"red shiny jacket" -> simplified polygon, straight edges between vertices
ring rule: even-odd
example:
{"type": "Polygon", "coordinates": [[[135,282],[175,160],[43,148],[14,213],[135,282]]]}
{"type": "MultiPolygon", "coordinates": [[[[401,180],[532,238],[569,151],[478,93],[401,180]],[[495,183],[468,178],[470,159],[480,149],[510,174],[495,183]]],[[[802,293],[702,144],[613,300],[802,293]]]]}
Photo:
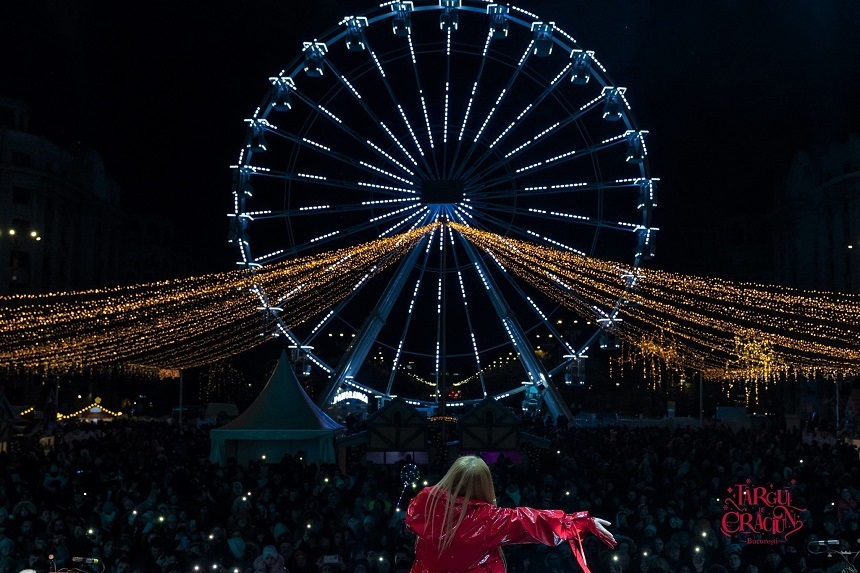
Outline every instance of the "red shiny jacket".
{"type": "MultiPolygon", "coordinates": [[[[585,572],[589,573],[582,550],[581,540],[590,531],[595,532],[593,521],[586,512],[567,514],[560,510],[538,510],[524,507],[504,508],[482,501],[470,500],[466,514],[449,547],[440,555],[438,550],[446,499],[443,491],[427,505],[431,488],[424,488],[410,503],[405,520],[406,526],[416,534],[415,559],[411,573],[447,573],[451,572],[504,573],[506,569],[500,549],[503,545],[539,542],[548,545],[557,545],[566,540],[570,541],[574,554],[585,572]],[[434,515],[434,529],[430,530],[430,515],[434,515]]],[[[460,514],[454,513],[455,524],[460,514]]]]}

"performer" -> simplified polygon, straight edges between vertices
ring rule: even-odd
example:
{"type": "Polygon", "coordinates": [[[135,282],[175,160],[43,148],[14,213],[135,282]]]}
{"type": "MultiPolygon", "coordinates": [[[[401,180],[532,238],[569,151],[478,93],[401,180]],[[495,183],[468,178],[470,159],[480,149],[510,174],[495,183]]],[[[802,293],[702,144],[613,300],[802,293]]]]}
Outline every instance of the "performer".
{"type": "Polygon", "coordinates": [[[412,500],[407,510],[405,524],[416,534],[415,559],[411,573],[441,573],[446,572],[505,573],[506,569],[501,546],[510,544],[539,543],[557,545],[564,541],[569,541],[574,554],[585,573],[589,573],[582,546],[582,539],[589,533],[594,533],[611,548],[616,545],[615,537],[605,528],[611,523],[601,519],[590,517],[587,511],[568,515],[561,510],[538,510],[524,507],[502,508],[496,506],[494,487],[489,467],[480,457],[465,456],[456,460],[442,479],[434,486],[425,488],[412,500]]]}

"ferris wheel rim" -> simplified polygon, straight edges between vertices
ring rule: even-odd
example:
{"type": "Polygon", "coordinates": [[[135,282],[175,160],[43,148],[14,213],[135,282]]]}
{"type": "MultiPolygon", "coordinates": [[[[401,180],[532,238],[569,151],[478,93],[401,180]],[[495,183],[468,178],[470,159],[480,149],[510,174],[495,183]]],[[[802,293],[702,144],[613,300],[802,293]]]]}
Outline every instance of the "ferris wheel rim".
{"type": "MultiPolygon", "coordinates": [[[[332,32],[328,33],[322,36],[322,38],[327,38],[323,43],[327,46],[332,45],[344,39],[346,32],[335,26],[332,32]]],[[[370,15],[382,10],[384,13],[368,18],[369,21],[376,22],[382,21],[392,17],[389,13],[385,13],[383,8],[366,10],[363,15],[370,15]]],[[[288,76],[292,79],[294,75],[301,73],[301,57],[297,56],[294,63],[290,64],[291,72],[285,76],[286,69],[280,75],[281,78],[288,76]]],[[[281,257],[291,256],[310,248],[308,242],[301,245],[294,245],[289,249],[287,249],[281,257]]],[[[515,234],[521,238],[525,238],[529,235],[522,229],[516,228],[515,230],[513,223],[509,223],[505,231],[504,235],[515,234]]],[[[414,12],[425,11],[437,11],[445,9],[441,1],[438,5],[431,5],[415,7],[414,12]]],[[[351,229],[347,229],[348,232],[340,237],[357,237],[368,229],[365,227],[356,227],[351,229]]],[[[476,7],[457,2],[461,9],[474,12],[478,12],[482,9],[486,9],[488,3],[483,3],[476,7]]],[[[320,114],[315,114],[312,119],[310,117],[305,121],[310,121],[310,125],[306,126],[308,131],[302,133],[309,133],[314,124],[319,121],[326,119],[320,114]]],[[[363,63],[364,70],[359,76],[373,73],[374,67],[373,63],[369,60],[363,63]]],[[[630,113],[625,112],[623,118],[626,126],[635,128],[635,121],[630,113]]],[[[250,246],[247,244],[239,249],[243,249],[243,258],[246,262],[254,259],[250,255],[250,246]]],[[[438,122],[434,124],[428,122],[426,129],[431,137],[435,129],[439,128],[438,122]]],[[[298,147],[293,148],[294,155],[292,159],[292,165],[295,165],[302,150],[298,147]]],[[[599,227],[595,232],[590,253],[593,253],[597,242],[597,238],[601,230],[599,227]]],[[[640,170],[644,176],[650,171],[646,157],[640,170]]],[[[596,75],[604,86],[612,84],[607,82],[608,75],[596,75]]],[[[295,182],[295,179],[284,179],[284,186],[289,190],[295,182]]],[[[514,199],[517,197],[515,184],[516,178],[512,178],[509,182],[514,189],[512,191],[514,199]]],[[[292,218],[288,216],[284,217],[291,236],[293,230],[290,226],[292,218]]],[[[265,106],[267,101],[271,101],[271,90],[266,96],[261,107],[265,106]]],[[[511,21],[520,25],[527,25],[526,21],[517,20],[511,17],[511,21]]],[[[482,137],[488,139],[489,135],[478,132],[476,141],[482,137]]],[[[420,134],[425,135],[422,131],[425,128],[419,122],[417,130],[420,134]]],[[[462,268],[479,266],[477,262],[468,263],[462,268]]],[[[340,86],[334,85],[332,89],[337,88],[338,93],[346,89],[344,86],[340,86]]],[[[634,260],[633,266],[639,266],[640,262],[640,257],[636,256],[634,260]]],[[[326,103],[333,101],[337,94],[336,92],[328,99],[323,101],[326,103]]],[[[508,214],[513,219],[518,213],[515,209],[508,214]]],[[[374,176],[373,182],[386,180],[378,176],[374,176]]],[[[396,147],[389,142],[388,151],[393,151],[396,147]]],[[[385,163],[381,155],[376,158],[380,164],[385,163]]],[[[566,45],[556,39],[552,40],[560,46],[566,45]]],[[[482,213],[486,221],[493,221],[490,217],[482,213]]],[[[383,62],[387,64],[395,59],[392,55],[392,59],[387,59],[383,62]]],[[[491,150],[493,154],[501,154],[501,150],[491,150]]],[[[381,226],[374,222],[374,227],[378,231],[381,226]]],[[[488,347],[488,350],[493,350],[502,345],[488,347]]],[[[266,111],[262,117],[264,119],[268,117],[268,111],[266,111]]],[[[251,157],[251,153],[246,160],[250,163],[251,157]]],[[[234,216],[239,216],[238,207],[234,216]]],[[[383,6],[387,7],[395,3],[389,3],[383,6]]],[[[401,48],[398,53],[403,52],[406,48],[401,48]]],[[[600,201],[603,199],[603,195],[599,194],[600,201]]],[[[505,168],[510,167],[502,162],[505,168]]],[[[400,53],[398,59],[404,57],[400,53]]],[[[642,178],[650,180],[650,176],[646,177],[642,178]]],[[[415,249],[423,248],[416,245],[415,249]]],[[[318,244],[323,245],[325,241],[318,244]]],[[[574,46],[578,46],[574,41],[574,46]]],[[[577,126],[581,130],[582,126],[577,126]]],[[[426,216],[421,218],[426,220],[426,216]]],[[[241,173],[241,165],[239,171],[241,173]]],[[[465,128],[465,121],[463,127],[465,128]]]]}

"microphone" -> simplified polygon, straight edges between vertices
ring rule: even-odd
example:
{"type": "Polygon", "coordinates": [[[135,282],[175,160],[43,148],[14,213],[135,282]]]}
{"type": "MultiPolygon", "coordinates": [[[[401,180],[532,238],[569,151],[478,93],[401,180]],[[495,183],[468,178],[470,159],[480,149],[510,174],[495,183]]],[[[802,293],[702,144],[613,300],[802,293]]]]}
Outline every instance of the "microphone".
{"type": "Polygon", "coordinates": [[[97,564],[101,562],[98,558],[78,557],[71,557],[72,562],[90,564],[97,564]]]}

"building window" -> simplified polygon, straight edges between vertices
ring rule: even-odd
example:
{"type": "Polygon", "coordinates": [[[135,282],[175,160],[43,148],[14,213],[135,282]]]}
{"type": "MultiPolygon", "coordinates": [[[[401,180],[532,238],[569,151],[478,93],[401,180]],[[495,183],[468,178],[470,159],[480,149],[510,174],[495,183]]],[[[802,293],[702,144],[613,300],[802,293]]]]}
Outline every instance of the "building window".
{"type": "Polygon", "coordinates": [[[21,187],[13,187],[12,193],[12,197],[13,203],[21,205],[29,205],[31,200],[32,195],[32,191],[29,189],[21,187]]]}

